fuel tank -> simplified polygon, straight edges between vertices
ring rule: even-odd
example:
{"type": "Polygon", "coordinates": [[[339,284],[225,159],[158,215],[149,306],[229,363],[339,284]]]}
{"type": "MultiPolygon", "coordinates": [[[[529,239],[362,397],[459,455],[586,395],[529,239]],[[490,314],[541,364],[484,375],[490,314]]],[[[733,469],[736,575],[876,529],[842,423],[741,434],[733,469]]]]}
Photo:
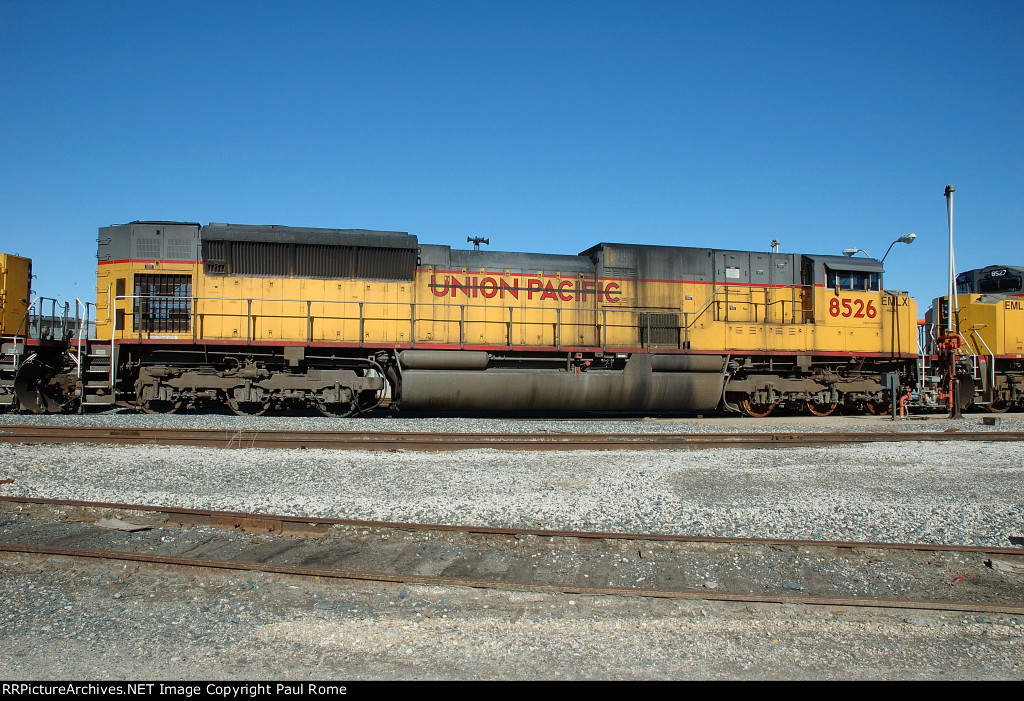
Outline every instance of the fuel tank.
{"type": "Polygon", "coordinates": [[[479,354],[462,356],[456,351],[447,357],[435,356],[428,357],[403,356],[400,405],[403,409],[415,411],[520,412],[603,412],[665,413],[714,410],[720,402],[723,390],[725,357],[720,356],[680,356],[674,360],[661,360],[659,355],[633,354],[621,370],[559,367],[543,368],[504,367],[482,362],[479,354]]]}

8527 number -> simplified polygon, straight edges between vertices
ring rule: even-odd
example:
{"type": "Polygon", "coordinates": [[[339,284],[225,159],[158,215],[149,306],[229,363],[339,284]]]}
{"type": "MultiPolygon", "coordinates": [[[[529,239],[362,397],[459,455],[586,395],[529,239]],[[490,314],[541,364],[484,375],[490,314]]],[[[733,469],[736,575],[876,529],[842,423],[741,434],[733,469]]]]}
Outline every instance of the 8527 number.
{"type": "Polygon", "coordinates": [[[829,306],[829,314],[833,317],[840,317],[867,318],[872,319],[877,316],[877,309],[871,300],[867,301],[856,299],[852,300],[848,299],[831,298],[829,306]]]}

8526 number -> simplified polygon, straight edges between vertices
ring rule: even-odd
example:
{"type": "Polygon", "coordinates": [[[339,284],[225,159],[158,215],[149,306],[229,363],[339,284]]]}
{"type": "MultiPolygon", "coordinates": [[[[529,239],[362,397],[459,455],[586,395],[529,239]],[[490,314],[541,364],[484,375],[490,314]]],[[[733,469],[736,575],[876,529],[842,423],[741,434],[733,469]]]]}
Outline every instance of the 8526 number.
{"type": "Polygon", "coordinates": [[[877,309],[871,300],[866,302],[859,299],[845,299],[831,298],[829,306],[829,314],[834,317],[840,317],[867,318],[872,319],[877,316],[877,309]]]}

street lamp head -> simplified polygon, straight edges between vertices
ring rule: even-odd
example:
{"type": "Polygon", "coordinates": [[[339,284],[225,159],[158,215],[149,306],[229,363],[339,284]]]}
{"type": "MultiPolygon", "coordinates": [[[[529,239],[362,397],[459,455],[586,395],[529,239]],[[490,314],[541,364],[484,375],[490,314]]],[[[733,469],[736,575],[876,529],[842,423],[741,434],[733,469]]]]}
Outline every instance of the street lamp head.
{"type": "Polygon", "coordinates": [[[865,255],[869,255],[862,249],[858,248],[847,248],[842,251],[843,255],[849,257],[853,256],[859,252],[865,253],[865,255]]]}
{"type": "Polygon", "coordinates": [[[883,255],[882,261],[883,263],[888,254],[891,250],[893,245],[898,242],[900,243],[911,244],[917,237],[916,233],[908,233],[901,236],[890,244],[887,250],[885,255],[883,255]]]}

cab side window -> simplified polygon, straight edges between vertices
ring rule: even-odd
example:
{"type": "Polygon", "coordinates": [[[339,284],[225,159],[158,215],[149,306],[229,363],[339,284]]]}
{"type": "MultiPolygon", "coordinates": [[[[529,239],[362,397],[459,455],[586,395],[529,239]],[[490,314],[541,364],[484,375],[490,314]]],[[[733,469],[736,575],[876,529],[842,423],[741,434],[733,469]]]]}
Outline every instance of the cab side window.
{"type": "Polygon", "coordinates": [[[875,272],[830,270],[830,267],[827,271],[827,286],[831,289],[851,291],[880,291],[881,274],[875,272]]]}

